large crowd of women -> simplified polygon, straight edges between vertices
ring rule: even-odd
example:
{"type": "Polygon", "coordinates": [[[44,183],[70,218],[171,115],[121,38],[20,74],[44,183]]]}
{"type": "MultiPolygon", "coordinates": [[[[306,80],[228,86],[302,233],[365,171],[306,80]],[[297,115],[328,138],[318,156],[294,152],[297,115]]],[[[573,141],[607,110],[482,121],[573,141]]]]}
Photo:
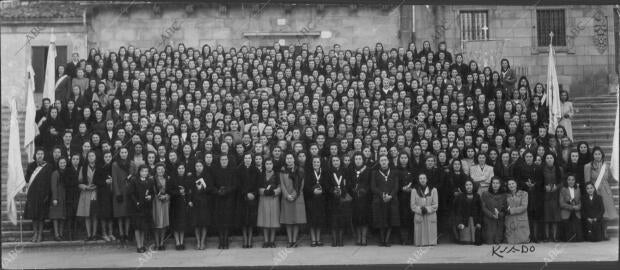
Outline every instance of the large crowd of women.
{"type": "Polygon", "coordinates": [[[441,42],[435,51],[427,40],[419,50],[413,42],[406,48],[385,49],[382,44],[347,51],[336,44],[331,49],[288,46],[226,48],[167,46],[162,50],[122,47],[115,52],[91,48],[86,60],[74,54],[70,63],[59,67],[55,100],[44,99],[35,119],[40,129],[34,161],[27,169],[26,179],[29,184],[24,216],[33,221],[34,242],[42,241],[44,221],[52,220],[54,241],[76,238],[76,221],[83,222],[87,240],[134,241],[138,252],[145,252],[146,241],[161,251],[172,234],[177,251],[185,249],[185,234],[195,236],[195,249],[206,249],[210,230],[217,232],[219,249],[229,249],[230,235],[242,235],[242,248],[253,248],[254,233],[262,230],[264,248],[275,247],[277,233],[285,230],[288,248],[300,245],[300,233],[307,234],[311,247],[323,246],[323,238],[333,247],[343,246],[347,238],[364,247],[369,238],[384,247],[394,243],[423,246],[446,242],[469,244],[522,243],[544,241],[599,241],[606,238],[606,224],[618,217],[611,192],[612,177],[601,148],[573,141],[571,121],[574,112],[567,92],[561,92],[563,116],[558,127],[549,133],[546,89],[540,82],[532,86],[526,77],[517,78],[507,59],[502,59],[498,71],[479,66],[474,59],[466,63],[461,54],[452,55],[441,42]]]}

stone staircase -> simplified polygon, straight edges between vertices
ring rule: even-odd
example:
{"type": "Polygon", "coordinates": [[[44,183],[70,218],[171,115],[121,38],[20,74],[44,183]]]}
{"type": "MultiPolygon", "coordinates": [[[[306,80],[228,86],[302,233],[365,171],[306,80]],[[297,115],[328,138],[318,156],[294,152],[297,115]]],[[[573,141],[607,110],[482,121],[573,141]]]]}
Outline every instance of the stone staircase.
{"type": "MultiPolygon", "coordinates": [[[[582,97],[574,98],[573,102],[575,110],[574,118],[572,123],[573,129],[573,136],[575,141],[586,141],[591,147],[598,146],[602,148],[605,154],[605,160],[610,161],[612,153],[612,145],[617,105],[617,100],[615,95],[604,95],[606,96],[588,97],[582,97]]],[[[613,182],[611,186],[615,204],[617,209],[619,204],[619,186],[618,182],[613,182]]],[[[618,220],[614,224],[610,224],[608,230],[611,235],[618,235],[618,220]]]]}

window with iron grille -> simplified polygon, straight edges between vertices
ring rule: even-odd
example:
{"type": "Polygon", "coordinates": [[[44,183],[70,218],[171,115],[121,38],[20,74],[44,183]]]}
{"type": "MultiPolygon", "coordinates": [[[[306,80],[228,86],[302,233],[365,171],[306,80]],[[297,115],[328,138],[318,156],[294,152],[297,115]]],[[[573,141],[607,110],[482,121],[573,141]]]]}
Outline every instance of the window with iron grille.
{"type": "Polygon", "coordinates": [[[484,10],[485,11],[476,10],[478,11],[459,11],[461,27],[461,40],[488,40],[489,38],[488,15],[488,11],[484,10]]]}
{"type": "Polygon", "coordinates": [[[565,10],[561,9],[548,9],[544,10],[537,10],[537,42],[538,46],[548,46],[550,41],[550,32],[553,32],[553,46],[567,46],[566,33],[566,29],[565,10]]]}

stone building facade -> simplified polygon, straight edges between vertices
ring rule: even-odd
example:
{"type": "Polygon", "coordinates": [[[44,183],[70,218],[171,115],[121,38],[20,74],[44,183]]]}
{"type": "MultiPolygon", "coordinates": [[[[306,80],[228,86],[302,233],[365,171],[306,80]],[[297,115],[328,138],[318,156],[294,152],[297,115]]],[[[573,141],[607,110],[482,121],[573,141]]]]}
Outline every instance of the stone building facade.
{"type": "MultiPolygon", "coordinates": [[[[181,42],[190,47],[198,47],[204,45],[231,47],[250,46],[272,46],[275,41],[285,45],[308,43],[312,47],[317,45],[328,46],[339,44],[346,49],[368,46],[374,49],[375,43],[382,42],[385,48],[405,47],[413,40],[420,49],[424,40],[430,41],[434,49],[440,41],[445,41],[451,53],[463,53],[466,59],[475,58],[481,64],[496,66],[501,58],[509,59],[519,75],[527,75],[531,82],[545,82],[548,45],[541,45],[541,35],[537,28],[552,19],[555,30],[562,31],[554,36],[563,40],[556,47],[557,57],[557,68],[560,84],[574,95],[590,95],[607,93],[617,85],[619,64],[618,18],[620,11],[613,6],[502,6],[344,5],[222,4],[204,4],[198,1],[181,1],[173,5],[146,4],[134,1],[110,6],[94,4],[79,5],[75,4],[39,3],[10,5],[0,9],[2,82],[1,87],[3,107],[14,95],[22,104],[25,98],[27,64],[39,61],[40,55],[33,52],[48,45],[52,27],[56,36],[58,49],[67,51],[58,54],[57,64],[65,63],[75,51],[84,59],[89,48],[100,48],[104,50],[116,50],[121,46],[133,45],[142,48],[162,48],[168,44],[176,45],[181,42]],[[552,11],[551,17],[541,18],[548,11],[552,11]]],[[[38,76],[43,76],[45,72],[37,72],[38,76]]]]}

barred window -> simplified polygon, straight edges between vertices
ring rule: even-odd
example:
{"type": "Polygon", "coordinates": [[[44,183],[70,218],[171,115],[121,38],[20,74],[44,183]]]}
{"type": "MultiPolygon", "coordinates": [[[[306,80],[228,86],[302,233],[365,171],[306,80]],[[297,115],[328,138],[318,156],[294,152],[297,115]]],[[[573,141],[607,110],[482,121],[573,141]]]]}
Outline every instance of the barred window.
{"type": "Polygon", "coordinates": [[[484,10],[483,11],[478,10],[474,11],[460,11],[461,35],[461,40],[488,40],[489,38],[488,15],[488,11],[484,10]]]}
{"type": "Polygon", "coordinates": [[[567,46],[566,35],[566,31],[565,10],[561,9],[547,9],[543,10],[537,10],[537,42],[538,46],[548,46],[550,41],[550,32],[553,32],[553,46],[567,46]]]}

